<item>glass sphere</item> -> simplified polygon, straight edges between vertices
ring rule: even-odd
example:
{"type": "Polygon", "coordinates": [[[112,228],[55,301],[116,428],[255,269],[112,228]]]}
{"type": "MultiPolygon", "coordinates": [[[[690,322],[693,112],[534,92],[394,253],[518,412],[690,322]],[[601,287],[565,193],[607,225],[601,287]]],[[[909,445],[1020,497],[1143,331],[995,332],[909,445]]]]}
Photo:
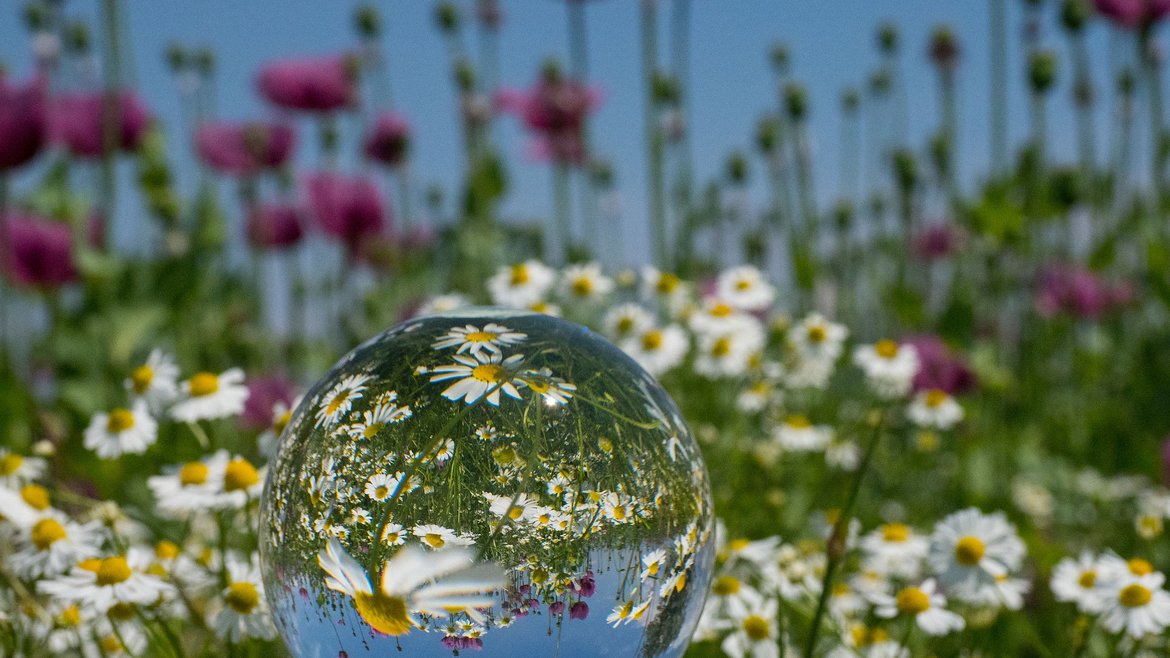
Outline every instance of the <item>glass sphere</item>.
{"type": "Polygon", "coordinates": [[[619,349],[584,327],[541,314],[481,308],[409,320],[354,349],[309,391],[295,411],[270,470],[261,510],[261,552],[265,587],[278,628],[294,656],[354,657],[404,651],[406,655],[445,656],[473,650],[484,656],[679,656],[684,652],[703,606],[713,564],[712,509],[706,470],[693,437],[662,387],[619,349]]]}

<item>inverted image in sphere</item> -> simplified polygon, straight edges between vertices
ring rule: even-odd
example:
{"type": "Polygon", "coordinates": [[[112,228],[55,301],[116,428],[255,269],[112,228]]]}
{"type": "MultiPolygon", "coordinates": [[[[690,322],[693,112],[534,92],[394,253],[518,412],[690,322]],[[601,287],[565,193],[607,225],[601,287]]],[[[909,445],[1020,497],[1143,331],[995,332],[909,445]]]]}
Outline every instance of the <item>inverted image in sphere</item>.
{"type": "Polygon", "coordinates": [[[663,387],[616,347],[584,327],[541,314],[480,308],[409,320],[354,349],[307,393],[283,434],[261,507],[261,552],[266,590],[277,627],[296,656],[451,655],[471,650],[482,656],[679,656],[685,650],[702,608],[713,562],[712,511],[706,471],[694,439],[663,387]]]}

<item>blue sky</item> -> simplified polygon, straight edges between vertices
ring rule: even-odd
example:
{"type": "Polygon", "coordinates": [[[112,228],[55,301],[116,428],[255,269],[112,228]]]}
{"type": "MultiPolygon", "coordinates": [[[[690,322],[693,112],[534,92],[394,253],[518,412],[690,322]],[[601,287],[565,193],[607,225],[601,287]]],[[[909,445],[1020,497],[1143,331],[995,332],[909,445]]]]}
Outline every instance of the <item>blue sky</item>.
{"type": "MultiPolygon", "coordinates": [[[[811,102],[818,196],[827,201],[835,196],[840,150],[839,97],[844,86],[862,84],[877,65],[875,27],[887,19],[901,26],[904,48],[903,69],[908,88],[912,143],[921,147],[938,123],[936,77],[924,55],[931,28],[944,23],[953,26],[961,41],[959,162],[967,184],[988,165],[988,2],[970,0],[838,0],[811,2],[776,0],[693,0],[691,127],[698,174],[702,178],[721,174],[728,151],[751,148],[756,121],[777,103],[766,56],[772,43],[783,42],[791,49],[794,76],[808,84],[811,102]]],[[[352,0],[202,0],[198,2],[125,2],[134,61],[133,74],[148,103],[171,127],[172,141],[185,147],[189,140],[178,135],[178,98],[161,54],[171,41],[213,47],[219,60],[218,99],[219,116],[230,119],[266,116],[269,112],[252,88],[255,70],[266,61],[293,55],[337,52],[354,46],[351,23],[352,0]]],[[[460,159],[460,136],[445,50],[432,20],[433,2],[426,0],[381,0],[394,98],[415,126],[415,179],[455,185],[460,159]]],[[[645,203],[638,15],[640,3],[634,0],[603,0],[587,3],[591,75],[604,89],[606,99],[591,128],[596,148],[615,164],[631,241],[640,242],[645,203]]],[[[501,80],[514,87],[530,84],[546,57],[568,58],[564,2],[557,0],[501,0],[506,15],[502,30],[501,80]]],[[[507,213],[528,218],[546,215],[551,207],[548,168],[526,158],[524,136],[514,120],[504,119],[497,134],[512,164],[513,191],[505,207],[507,213]]],[[[20,78],[31,69],[31,56],[15,0],[0,2],[0,60],[20,78]]],[[[1020,43],[1022,2],[1011,0],[1012,83],[1011,98],[1013,140],[1022,140],[1028,127],[1020,43]]],[[[1054,156],[1072,160],[1075,149],[1067,87],[1071,72],[1066,58],[1050,117],[1054,156]]],[[[1101,79],[1107,68],[1107,53],[1125,47],[1102,20],[1090,29],[1102,101],[1109,100],[1101,79]]],[[[1066,56],[1067,40],[1050,15],[1044,23],[1043,42],[1066,56]]],[[[80,17],[96,18],[96,0],[67,0],[67,12],[80,17]]],[[[315,139],[307,124],[302,131],[301,152],[307,156],[315,139]]],[[[1099,130],[1105,138],[1107,119],[1100,114],[1099,130]]]]}

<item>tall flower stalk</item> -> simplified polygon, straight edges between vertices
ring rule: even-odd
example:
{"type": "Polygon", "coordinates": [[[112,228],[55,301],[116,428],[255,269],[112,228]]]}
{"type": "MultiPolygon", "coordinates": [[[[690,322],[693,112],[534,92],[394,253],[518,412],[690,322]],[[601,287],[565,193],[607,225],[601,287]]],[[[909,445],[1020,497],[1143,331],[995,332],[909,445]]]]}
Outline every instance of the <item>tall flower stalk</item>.
{"type": "Polygon", "coordinates": [[[645,89],[645,128],[646,134],[650,229],[654,262],[660,266],[670,268],[672,259],[668,244],[668,233],[665,197],[664,139],[658,120],[658,107],[656,90],[658,53],[657,34],[657,3],[653,0],[643,0],[641,7],[642,72],[645,89]]]}
{"type": "Polygon", "coordinates": [[[1008,92],[1009,88],[1007,54],[1007,0],[990,0],[990,68],[991,72],[990,85],[990,147],[993,170],[997,175],[1002,175],[1008,165],[1008,92]]]}

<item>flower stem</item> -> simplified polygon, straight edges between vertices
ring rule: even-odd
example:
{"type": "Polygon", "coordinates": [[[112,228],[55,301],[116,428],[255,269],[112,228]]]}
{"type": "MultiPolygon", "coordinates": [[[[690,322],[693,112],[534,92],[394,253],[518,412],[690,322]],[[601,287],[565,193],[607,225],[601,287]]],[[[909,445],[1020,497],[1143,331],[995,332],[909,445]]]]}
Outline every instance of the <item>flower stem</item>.
{"type": "Polygon", "coordinates": [[[1162,86],[1157,56],[1153,51],[1152,34],[1153,23],[1147,23],[1142,29],[1139,35],[1139,59],[1146,78],[1149,107],[1151,158],[1151,182],[1153,197],[1153,209],[1155,216],[1160,216],[1164,198],[1163,166],[1165,159],[1163,155],[1163,111],[1162,86]]]}
{"type": "MultiPolygon", "coordinates": [[[[119,33],[118,0],[103,0],[101,12],[103,28],[105,32],[106,60],[103,67],[105,72],[104,93],[101,118],[102,132],[102,147],[100,185],[99,192],[100,206],[108,224],[112,223],[116,198],[115,158],[119,144],[121,122],[120,99],[121,54],[119,33]]],[[[105,232],[109,230],[108,225],[101,229],[103,234],[99,244],[105,244],[105,232]]]]}
{"type": "Polygon", "coordinates": [[[813,657],[820,630],[822,619],[826,611],[836,571],[842,562],[846,553],[848,533],[863,479],[868,470],[879,444],[884,424],[884,415],[880,413],[874,423],[873,430],[858,468],[853,477],[845,504],[833,526],[827,545],[827,562],[816,609],[811,624],[809,635],[803,656],[813,657]]]}
{"type": "Polygon", "coordinates": [[[670,268],[670,258],[668,254],[664,191],[663,141],[661,131],[657,123],[657,103],[655,97],[654,84],[657,67],[657,36],[656,3],[652,0],[643,0],[641,12],[642,52],[643,74],[646,94],[645,103],[645,126],[648,154],[649,202],[649,211],[654,263],[661,267],[670,268]]]}
{"type": "Polygon", "coordinates": [[[1007,93],[1007,6],[1007,0],[990,0],[991,48],[991,92],[989,96],[991,101],[991,150],[993,167],[995,174],[1002,174],[1007,165],[1008,144],[1007,135],[1008,116],[1007,111],[1008,100],[1007,93]]]}

